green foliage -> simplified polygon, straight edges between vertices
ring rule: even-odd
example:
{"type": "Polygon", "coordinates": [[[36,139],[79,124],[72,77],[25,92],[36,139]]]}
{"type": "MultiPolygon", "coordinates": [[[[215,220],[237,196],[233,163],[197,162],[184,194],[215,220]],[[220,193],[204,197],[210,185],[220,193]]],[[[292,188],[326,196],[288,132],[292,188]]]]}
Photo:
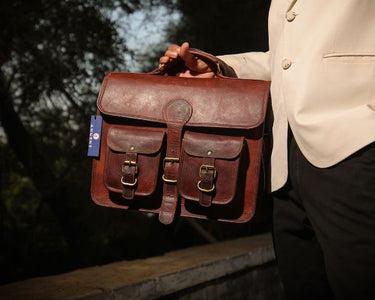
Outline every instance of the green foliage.
{"type": "Polygon", "coordinates": [[[84,111],[83,103],[92,103],[92,97],[96,93],[101,79],[106,71],[116,69],[123,66],[123,58],[122,53],[126,50],[123,39],[118,34],[115,23],[107,15],[108,9],[113,9],[114,4],[109,6],[110,1],[91,1],[79,0],[75,1],[21,0],[2,1],[1,8],[0,25],[2,29],[0,42],[1,66],[10,87],[13,98],[21,113],[27,115],[33,114],[38,108],[38,104],[52,106],[69,107],[73,106],[75,110],[80,105],[84,111]]]}
{"type": "Polygon", "coordinates": [[[105,72],[125,69],[124,59],[126,33],[120,36],[114,15],[125,17],[139,8],[150,8],[153,1],[126,0],[122,1],[78,0],[73,1],[57,0],[5,0],[0,3],[0,100],[2,133],[0,143],[1,167],[0,236],[1,245],[0,262],[2,271],[0,281],[7,282],[34,276],[65,271],[69,269],[116,260],[160,253],[164,248],[147,245],[148,230],[151,236],[159,236],[164,234],[152,232],[154,219],[143,216],[125,216],[122,211],[110,210],[95,206],[92,202],[89,195],[91,162],[86,156],[89,121],[89,114],[95,111],[95,99],[105,72]],[[134,241],[137,235],[140,242],[129,248],[129,238],[130,232],[134,241]],[[134,226],[141,218],[144,227],[134,226]]]}

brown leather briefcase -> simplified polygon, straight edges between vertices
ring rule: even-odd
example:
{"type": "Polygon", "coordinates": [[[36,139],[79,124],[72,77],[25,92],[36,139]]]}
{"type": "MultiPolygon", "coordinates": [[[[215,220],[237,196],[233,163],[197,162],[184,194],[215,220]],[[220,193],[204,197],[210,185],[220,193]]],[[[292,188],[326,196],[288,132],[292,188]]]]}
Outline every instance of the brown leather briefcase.
{"type": "Polygon", "coordinates": [[[104,79],[97,102],[98,112],[103,119],[99,157],[93,160],[91,195],[95,203],[103,206],[157,213],[161,222],[169,225],[176,215],[200,218],[206,218],[230,222],[245,222],[251,219],[255,211],[260,166],[262,154],[263,130],[269,90],[269,82],[231,78],[224,78],[221,74],[220,66],[216,63],[214,67],[218,77],[209,79],[186,78],[170,76],[159,76],[152,74],[124,73],[108,73],[104,79]]]}

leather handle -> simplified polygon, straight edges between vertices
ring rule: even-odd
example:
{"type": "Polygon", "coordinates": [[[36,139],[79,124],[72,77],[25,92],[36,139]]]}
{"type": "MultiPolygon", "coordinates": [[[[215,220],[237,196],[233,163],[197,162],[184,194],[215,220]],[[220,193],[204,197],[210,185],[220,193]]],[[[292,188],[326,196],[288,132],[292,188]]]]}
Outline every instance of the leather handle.
{"type": "Polygon", "coordinates": [[[228,65],[223,61],[217,57],[211,54],[195,48],[190,48],[189,51],[194,55],[207,63],[214,72],[218,77],[237,77],[237,76],[233,68],[228,65]]]}
{"type": "MultiPolygon", "coordinates": [[[[189,48],[189,52],[193,55],[197,57],[207,63],[213,71],[217,77],[233,77],[238,78],[233,68],[228,65],[223,61],[217,57],[211,54],[195,48],[189,48]]],[[[159,66],[159,68],[149,73],[149,74],[162,75],[167,75],[174,76],[183,69],[185,65],[182,59],[176,59],[173,63],[163,64],[159,66]]]]}

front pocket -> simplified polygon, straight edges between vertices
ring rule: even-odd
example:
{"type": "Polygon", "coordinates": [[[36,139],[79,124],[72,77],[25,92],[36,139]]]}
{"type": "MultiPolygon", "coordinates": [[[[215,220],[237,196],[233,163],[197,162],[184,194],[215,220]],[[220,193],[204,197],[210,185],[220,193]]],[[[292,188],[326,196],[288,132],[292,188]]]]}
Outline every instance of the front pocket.
{"type": "Polygon", "coordinates": [[[209,206],[212,204],[226,204],[232,201],[235,196],[238,180],[241,155],[244,147],[244,137],[239,137],[205,134],[190,132],[186,132],[184,136],[182,144],[181,163],[179,171],[178,187],[180,195],[187,200],[197,201],[204,206],[209,206]]]}
{"type": "Polygon", "coordinates": [[[116,126],[109,128],[107,138],[107,150],[106,161],[104,169],[104,183],[108,190],[117,193],[122,193],[123,198],[131,199],[135,196],[148,196],[154,193],[158,179],[160,167],[160,158],[165,132],[159,129],[145,129],[134,127],[127,127],[116,126]]]}
{"type": "Polygon", "coordinates": [[[323,59],[327,61],[328,62],[336,62],[357,63],[374,63],[375,61],[375,53],[371,52],[335,52],[331,53],[327,53],[323,55],[323,59]]]}

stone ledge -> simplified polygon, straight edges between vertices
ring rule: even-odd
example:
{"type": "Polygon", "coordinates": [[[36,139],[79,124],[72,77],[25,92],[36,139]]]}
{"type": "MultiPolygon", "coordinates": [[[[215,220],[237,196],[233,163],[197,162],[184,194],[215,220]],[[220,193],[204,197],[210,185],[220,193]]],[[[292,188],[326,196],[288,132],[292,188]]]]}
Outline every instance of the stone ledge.
{"type": "Polygon", "coordinates": [[[270,234],[254,236],[184,249],[167,253],[161,256],[129,261],[123,261],[101,266],[86,268],[67,273],[54,276],[35,278],[2,286],[0,286],[0,299],[7,299],[129,299],[153,299],[168,295],[184,289],[250,268],[263,265],[274,260],[274,253],[270,234]]]}

